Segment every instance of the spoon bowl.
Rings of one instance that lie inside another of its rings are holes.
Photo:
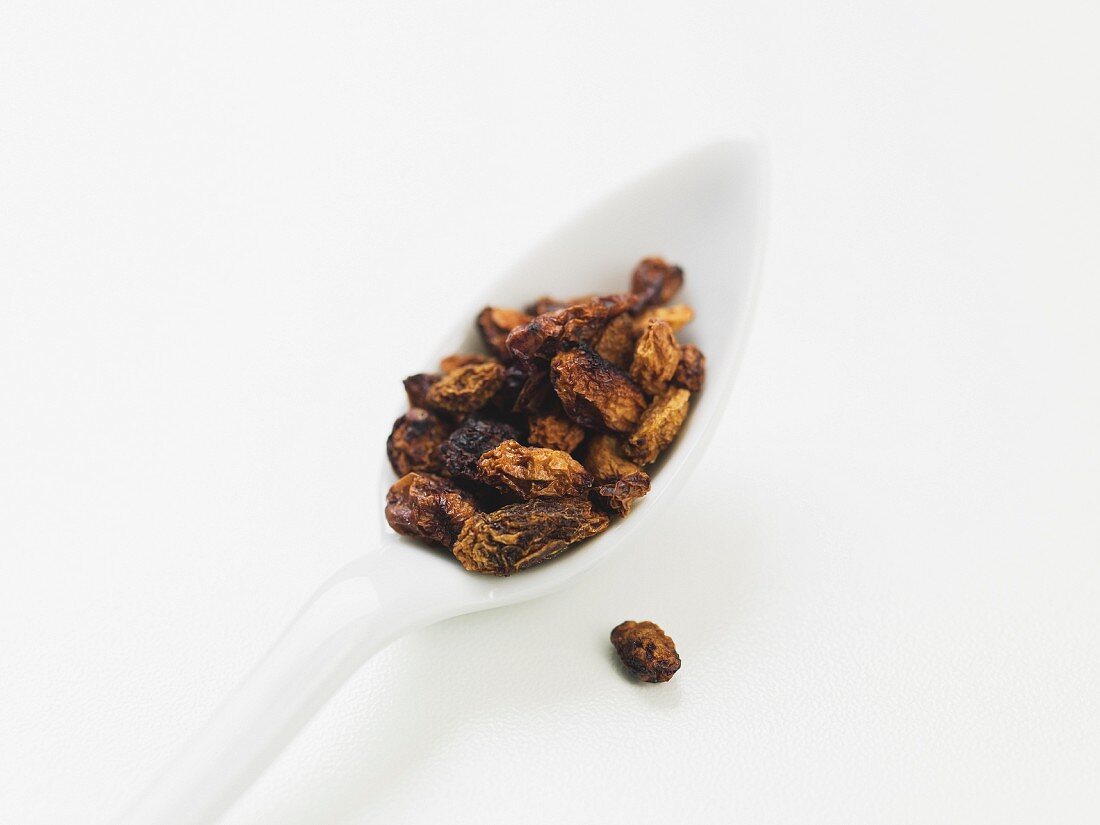
[[[373,654],[403,633],[449,617],[524,601],[560,589],[609,556],[643,540],[647,523],[660,515],[690,473],[718,425],[743,353],[758,285],[763,238],[766,163],[761,145],[751,140],[728,140],[701,147],[646,174],[582,213],[540,243],[499,277],[477,302],[457,315],[461,319],[442,341],[436,356],[481,349],[471,321],[483,305],[522,306],[547,291],[559,297],[624,291],[633,266],[644,255],[658,254],[684,267],[686,283],[678,299],[696,308],[696,319],[677,337],[698,344],[707,357],[707,380],[675,442],[654,468],[652,488],[624,520],[550,561],[504,579],[465,572],[447,553],[384,530],[378,547],[337,572],[319,590],[236,691],[117,822],[121,825],[210,825],[239,797],[340,685]],[[394,474],[385,466],[376,505],[381,508]]]

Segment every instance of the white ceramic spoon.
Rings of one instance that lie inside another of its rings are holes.
[[[477,302],[456,312],[456,327],[442,340],[438,355],[479,348],[471,320],[483,305],[520,306],[545,293],[564,296],[625,291],[633,264],[647,254],[660,254],[685,268],[683,300],[696,308],[696,319],[680,337],[697,343],[707,355],[707,380],[677,440],[655,471],[651,491],[623,521],[554,560],[505,579],[467,573],[446,553],[385,532],[377,549],[346,566],[325,583],[244,682],[118,822],[122,825],[210,825],[243,793],[332,694],[372,655],[408,631],[457,615],[529,600],[563,587],[613,553],[645,539],[648,522],[661,517],[718,425],[744,348],[758,282],[766,195],[765,160],[760,145],[750,140],[728,140],[701,148],[654,170],[573,219],[503,274]],[[428,365],[395,365],[393,380],[396,413],[402,375]],[[387,465],[376,505],[380,511],[393,475]]]

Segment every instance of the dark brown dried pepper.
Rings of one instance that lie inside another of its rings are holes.
[[[565,452],[548,448],[523,446],[514,440],[509,440],[482,454],[477,463],[479,480],[503,492],[524,500],[535,498],[555,498],[585,495],[591,486],[593,478],[582,465]]]
[[[448,436],[451,429],[439,418],[427,410],[414,407],[395,421],[387,442],[387,455],[396,474],[402,476],[413,471],[437,473],[443,469],[438,449]]]
[[[622,371],[587,348],[580,347],[559,352],[551,363],[551,381],[567,415],[573,420],[587,428],[620,432],[631,432],[639,422],[646,405],[645,398],[640,388]]]
[[[403,535],[424,539],[450,548],[466,521],[476,513],[476,505],[472,496],[439,476],[414,472],[403,476],[389,489],[385,511],[387,522],[397,532]]]
[[[681,345],[681,357],[675,373],[672,379],[672,383],[678,386],[694,392],[700,391],[705,381],[705,369],[706,361],[705,357],[699,348],[693,344]]]
[[[466,413],[479,409],[487,403],[502,385],[504,378],[505,370],[503,366],[495,361],[481,364],[472,364],[460,367],[445,374],[429,388],[426,397],[426,402],[429,406],[455,413]]]
[[[482,454],[509,439],[517,440],[521,437],[519,431],[508,423],[491,419],[476,414],[468,417],[438,449],[446,472],[454,478],[472,483],[477,480],[477,462]]]
[[[667,385],[675,373],[681,359],[681,350],[670,325],[665,320],[655,319],[650,321],[645,331],[638,340],[630,372],[631,378],[640,386],[647,396],[651,397],[659,394]]]
[[[427,404],[427,393],[431,386],[439,380],[441,376],[436,374],[419,373],[408,377],[402,381],[411,407],[425,408]]]
[[[468,571],[505,576],[555,557],[572,544],[595,535],[608,527],[609,518],[594,508],[588,500],[576,498],[536,499],[504,507],[491,513],[477,513],[467,520],[452,548],[454,555]]]
[[[631,280],[631,292],[639,296],[638,308],[643,309],[651,305],[667,303],[681,287],[683,282],[683,270],[678,266],[672,265],[659,257],[649,257],[642,260],[634,270]]]
[[[651,683],[668,682],[680,668],[681,662],[673,641],[658,625],[649,621],[625,621],[612,630],[610,636],[611,642],[625,667],[642,680]]]

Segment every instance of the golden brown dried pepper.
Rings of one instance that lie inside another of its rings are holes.
[[[643,465],[652,463],[664,449],[668,447],[675,438],[681,427],[688,411],[690,392],[684,388],[671,387],[655,398],[645,411],[637,428],[628,438],[624,450],[625,455]]]
[[[603,329],[593,348],[603,358],[623,370],[629,370],[634,356],[635,341],[636,337],[633,331],[633,318],[627,314],[622,314],[610,320]]]
[[[586,443],[582,463],[595,479],[594,494],[598,502],[621,516],[625,516],[636,500],[649,492],[650,478],[638,465],[622,456],[622,445],[618,437],[607,434],[592,434]]]
[[[643,471],[633,472],[611,480],[597,483],[593,488],[593,493],[599,503],[619,515],[625,517],[630,511],[635,501],[645,496],[649,491],[651,482],[648,474]]]
[[[694,312],[690,306],[680,304],[680,305],[652,307],[634,318],[634,334],[639,336],[643,334],[651,320],[658,319],[667,321],[672,328],[674,332],[678,332],[694,319]]]
[[[548,448],[523,446],[514,440],[507,440],[481,455],[477,463],[479,480],[503,492],[524,500],[535,498],[554,498],[585,495],[592,484],[592,477],[582,465],[565,452]]]
[[[650,321],[645,331],[638,340],[629,375],[649,397],[657,395],[665,388],[675,373],[681,359],[681,350],[670,325],[665,320],[655,319]]]
[[[532,415],[528,420],[529,430],[528,442],[533,446],[544,447],[571,453],[578,448],[585,438],[585,429],[559,412]]]
[[[610,636],[611,642],[624,665],[639,678],[649,683],[668,682],[680,668],[681,662],[673,641],[659,626],[649,621],[625,621],[612,630]]]
[[[455,556],[468,571],[505,576],[555,557],[572,544],[599,533],[609,525],[608,517],[594,508],[588,500],[577,498],[535,499],[504,507],[491,513],[478,513],[467,520],[452,548]]]
[[[481,364],[472,364],[458,368],[447,373],[429,388],[426,395],[426,403],[430,406],[455,413],[466,413],[479,409],[487,403],[502,385],[504,378],[505,370],[503,366],[495,361]]]
[[[439,476],[414,472],[405,475],[392,485],[388,493],[385,513],[387,521],[395,531],[403,535],[424,539],[450,548],[466,521],[476,513],[476,505],[472,496]]]

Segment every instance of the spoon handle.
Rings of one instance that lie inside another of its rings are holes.
[[[368,658],[404,633],[450,614],[410,584],[408,549],[396,548],[362,557],[334,574],[315,594],[255,668],[202,729],[185,746],[116,823],[120,825],[210,825],[250,786],[322,705]]]

